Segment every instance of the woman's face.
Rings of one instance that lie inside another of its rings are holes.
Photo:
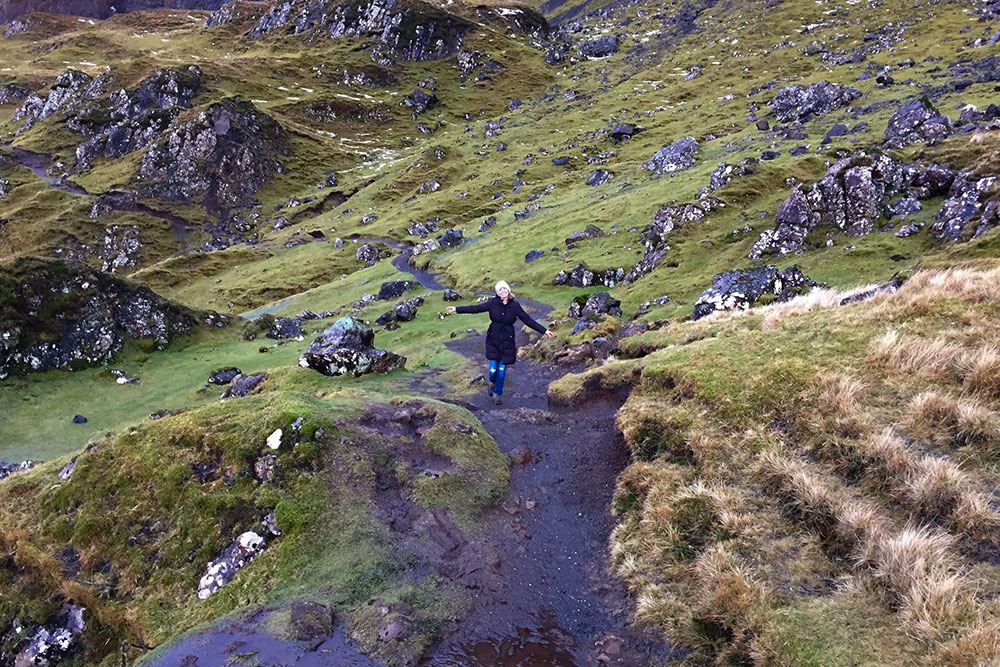
[[[506,288],[505,287],[501,287],[498,291],[498,296],[502,299],[506,299],[510,296],[510,291]]]

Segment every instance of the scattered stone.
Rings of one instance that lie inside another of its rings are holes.
[[[643,163],[643,168],[656,174],[670,173],[691,168],[694,164],[696,154],[700,147],[693,137],[687,136],[661,149],[649,160]]]
[[[311,368],[328,376],[350,374],[357,376],[368,372],[385,373],[404,367],[405,358],[387,351],[373,348],[374,332],[352,316],[340,319],[320,335],[310,346],[299,362],[301,366]]]
[[[692,319],[698,320],[716,311],[745,310],[757,303],[764,295],[773,295],[777,301],[785,301],[813,287],[816,283],[804,276],[798,268],[793,266],[781,271],[774,265],[743,270],[736,270],[715,275],[711,287],[705,290],[696,302]]]
[[[283,430],[279,428],[274,431],[267,437],[266,442],[266,446],[272,450],[276,450],[280,448],[283,434]]]
[[[612,297],[608,292],[597,292],[575,298],[568,309],[567,316],[575,319],[604,315],[620,317],[622,313],[620,307],[621,301]]]
[[[279,340],[297,338],[304,334],[299,318],[280,317],[273,319],[265,335],[269,338]]]
[[[559,157],[552,160],[553,165],[558,166],[564,166],[568,165],[570,160],[569,157]]]
[[[479,230],[481,233],[495,227],[497,221],[495,216],[489,216],[480,224]]]
[[[781,155],[781,151],[775,151],[767,150],[762,152],[760,160],[771,160],[779,158]]]
[[[896,275],[887,283],[871,289],[856,293],[845,298],[840,301],[839,305],[843,306],[867,300],[881,294],[891,294],[897,292],[905,282],[907,278]]]
[[[21,667],[31,665],[57,665],[71,658],[78,648],[79,640],[86,627],[83,615],[87,608],[72,604],[65,604],[58,614],[36,630],[22,650],[18,653],[11,664]]]
[[[605,232],[595,225],[588,225],[584,230],[575,232],[568,236],[564,240],[567,245],[573,244],[585,239],[603,237],[605,236]]]
[[[443,293],[442,299],[447,302],[462,300],[462,295],[456,291],[450,288],[446,288]]]
[[[542,250],[532,250],[525,254],[525,263],[530,263],[542,257],[546,253]]]
[[[80,424],[87,423],[88,419],[84,415],[78,414],[73,417],[72,422],[76,424]]]
[[[140,378],[134,376],[130,376],[119,370],[113,369],[110,372],[112,376],[116,378],[116,383],[121,385],[128,384],[137,384],[140,382]]]
[[[985,202],[989,192],[997,181],[997,177],[992,175],[976,177],[970,168],[965,168],[956,175],[942,207],[935,217],[936,222],[931,226],[932,233],[939,238],[957,241],[965,241],[977,238],[1000,222],[998,218],[998,205],[996,200]],[[969,227],[968,223],[978,216],[980,221],[975,228]]]
[[[595,272],[587,269],[584,263],[580,263],[569,272],[561,271],[553,281],[553,285],[563,285],[580,288],[595,285],[604,285],[611,287],[623,281],[625,277],[625,270],[621,268]]]

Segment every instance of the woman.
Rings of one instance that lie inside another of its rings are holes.
[[[514,323],[518,319],[531,328],[551,338],[555,335],[530,317],[515,299],[506,281],[499,281],[495,287],[496,297],[481,304],[446,308],[446,314],[489,312],[491,323],[487,332],[486,343],[486,356],[489,361],[489,370],[490,392],[495,404],[500,404],[507,367],[515,364],[517,351],[515,340]]]

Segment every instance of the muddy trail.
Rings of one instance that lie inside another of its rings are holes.
[[[455,629],[427,652],[421,664],[447,666],[622,665],[633,666],[663,664],[671,656],[671,647],[659,636],[630,628],[629,618],[634,606],[621,583],[609,573],[609,539],[615,523],[610,511],[617,476],[629,462],[629,451],[614,427],[616,412],[626,397],[625,393],[590,396],[584,405],[569,407],[550,406],[547,386],[566,371],[522,359],[509,371],[502,404],[495,406],[482,382],[482,391],[466,405],[483,424],[512,462],[509,492],[490,520],[490,529],[483,539],[496,560],[489,564],[489,585],[478,593],[474,609]],[[481,359],[483,344],[480,335],[451,343],[449,347],[473,359]]]
[[[614,427],[616,414],[628,392],[591,394],[582,404],[567,406],[550,405],[547,386],[566,373],[583,368],[547,365],[521,358],[509,371],[501,405],[494,404],[483,377],[472,383],[478,392],[458,400],[443,398],[454,390],[429,373],[414,373],[409,388],[413,394],[444,399],[469,409],[481,422],[511,462],[509,488],[500,505],[484,515],[485,533],[470,539],[455,528],[446,511],[427,512],[393,486],[379,487],[376,500],[379,515],[405,543],[421,540],[439,545],[424,553],[422,569],[462,583],[473,596],[473,609],[423,653],[420,666],[522,667],[612,665],[631,667],[662,665],[678,655],[661,635],[633,628],[628,621],[635,606],[620,581],[610,574],[609,539],[615,523],[610,509],[617,476],[629,463],[629,450]],[[280,640],[267,632],[268,618],[280,609],[258,607],[186,635],[145,665],[207,667],[230,665],[236,656],[251,657],[264,666],[323,665],[362,667],[380,664],[354,649],[342,628],[320,642]],[[471,335],[486,325],[485,315],[455,316],[455,328],[470,327],[470,335],[453,340],[447,346],[486,370],[483,335]],[[392,263],[430,289],[442,289],[437,275],[410,266],[405,244],[389,243],[402,251]],[[520,299],[526,310],[539,320],[552,311],[546,304]],[[391,415],[379,415],[379,429],[386,434],[401,435]],[[519,345],[529,342],[523,334],[518,334]],[[372,238],[358,242],[388,242]]]
[[[134,196],[118,191],[109,191],[105,193],[92,193],[73,181],[52,176],[48,172],[52,159],[50,155],[35,152],[19,147],[12,147],[11,156],[18,165],[28,169],[47,182],[50,187],[70,195],[91,199],[116,211],[139,213],[169,222],[182,247],[187,233],[191,230],[200,230],[202,227],[170,212],[156,209],[135,200]]]

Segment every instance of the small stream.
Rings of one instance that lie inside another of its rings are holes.
[[[28,169],[47,182],[52,188],[71,195],[92,199],[108,206],[113,210],[135,213],[140,213],[169,222],[183,248],[185,235],[192,229],[199,229],[200,226],[170,212],[155,209],[137,201],[128,193],[117,191],[111,191],[101,194],[90,193],[82,186],[72,181],[54,177],[48,173],[52,160],[51,156],[14,146],[11,154],[17,164]]]

